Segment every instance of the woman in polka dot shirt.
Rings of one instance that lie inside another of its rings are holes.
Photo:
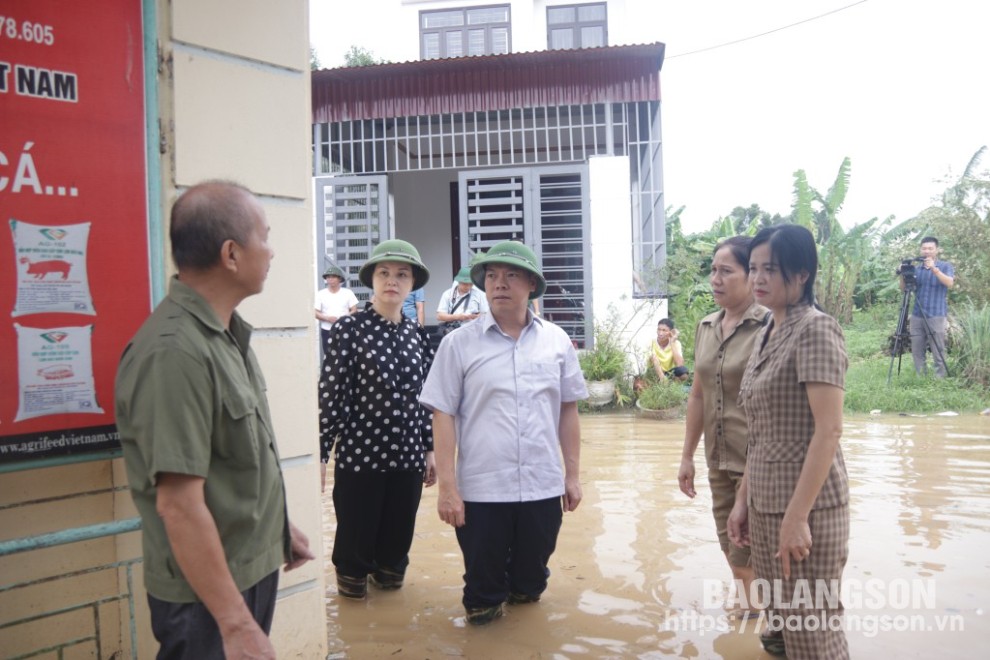
[[[332,493],[337,523],[332,559],[336,570],[339,594],[351,598],[365,598],[368,581],[380,589],[399,589],[402,585],[423,485],[432,486],[436,479],[430,414],[417,401],[434,356],[425,329],[402,315],[402,304],[411,290],[423,287],[430,276],[415,247],[405,241],[391,240],[380,243],[358,273],[361,283],[375,291],[371,308],[342,318],[332,328],[319,383],[321,462],[327,463],[333,448],[335,467]]]

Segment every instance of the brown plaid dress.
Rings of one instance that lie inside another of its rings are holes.
[[[804,579],[813,597],[817,580],[840,580],[847,556],[849,527],[847,475],[841,448],[836,451],[829,473],[814,503],[809,519],[813,543],[810,556],[802,562],[791,562],[791,579],[783,580],[781,560],[774,558],[779,544],[779,532],[784,513],[797,484],[815,426],[806,391],[805,383],[828,383],[842,388],[848,363],[841,328],[832,317],[807,305],[790,306],[785,321],[766,339],[773,327],[773,322],[758,337],[741,384],[740,403],[746,413],[750,436],[747,461],[749,476],[749,521],[752,559],[757,578],[781,584],[782,600],[775,605],[790,604],[798,581]],[[797,630],[783,630],[787,655],[792,660],[808,658],[849,658],[843,630],[821,629],[821,622],[841,623],[842,606],[831,608],[826,604],[823,608],[795,609],[774,609],[774,615],[792,617],[814,616],[817,622]]]

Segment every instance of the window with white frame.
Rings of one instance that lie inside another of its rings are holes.
[[[592,3],[588,4],[562,5],[547,7],[547,44],[549,50],[602,47],[607,45],[607,12],[605,3]]]
[[[510,5],[499,5],[420,12],[420,27],[421,59],[433,59],[480,55],[505,54],[511,52]]]

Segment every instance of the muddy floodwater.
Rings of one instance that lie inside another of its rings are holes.
[[[576,512],[565,514],[547,592],[538,604],[506,606],[505,616],[482,628],[466,626],[461,600],[463,564],[454,532],[436,517],[436,487],[424,491],[405,587],[396,593],[371,590],[365,602],[338,598],[330,557],[335,527],[329,483],[324,499],[324,547],[326,556],[328,632],[331,658],[744,658],[766,658],[755,633],[758,622],[731,619],[724,608],[730,573],[716,541],[702,450],[696,455],[698,496],[692,501],[680,494],[676,481],[684,430],[683,421],[654,421],[623,414],[582,416],[582,503]],[[966,415],[953,417],[847,417],[842,440],[851,486],[851,538],[844,596],[850,650],[853,658],[988,658],[990,643],[990,417]]]

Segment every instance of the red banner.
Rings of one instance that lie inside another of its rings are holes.
[[[122,348],[150,312],[145,156],[143,33],[140,0],[102,0],[97,4],[67,0],[7,0],[0,7],[0,318],[0,359],[0,462],[103,449],[117,445],[113,413],[113,382]]]

